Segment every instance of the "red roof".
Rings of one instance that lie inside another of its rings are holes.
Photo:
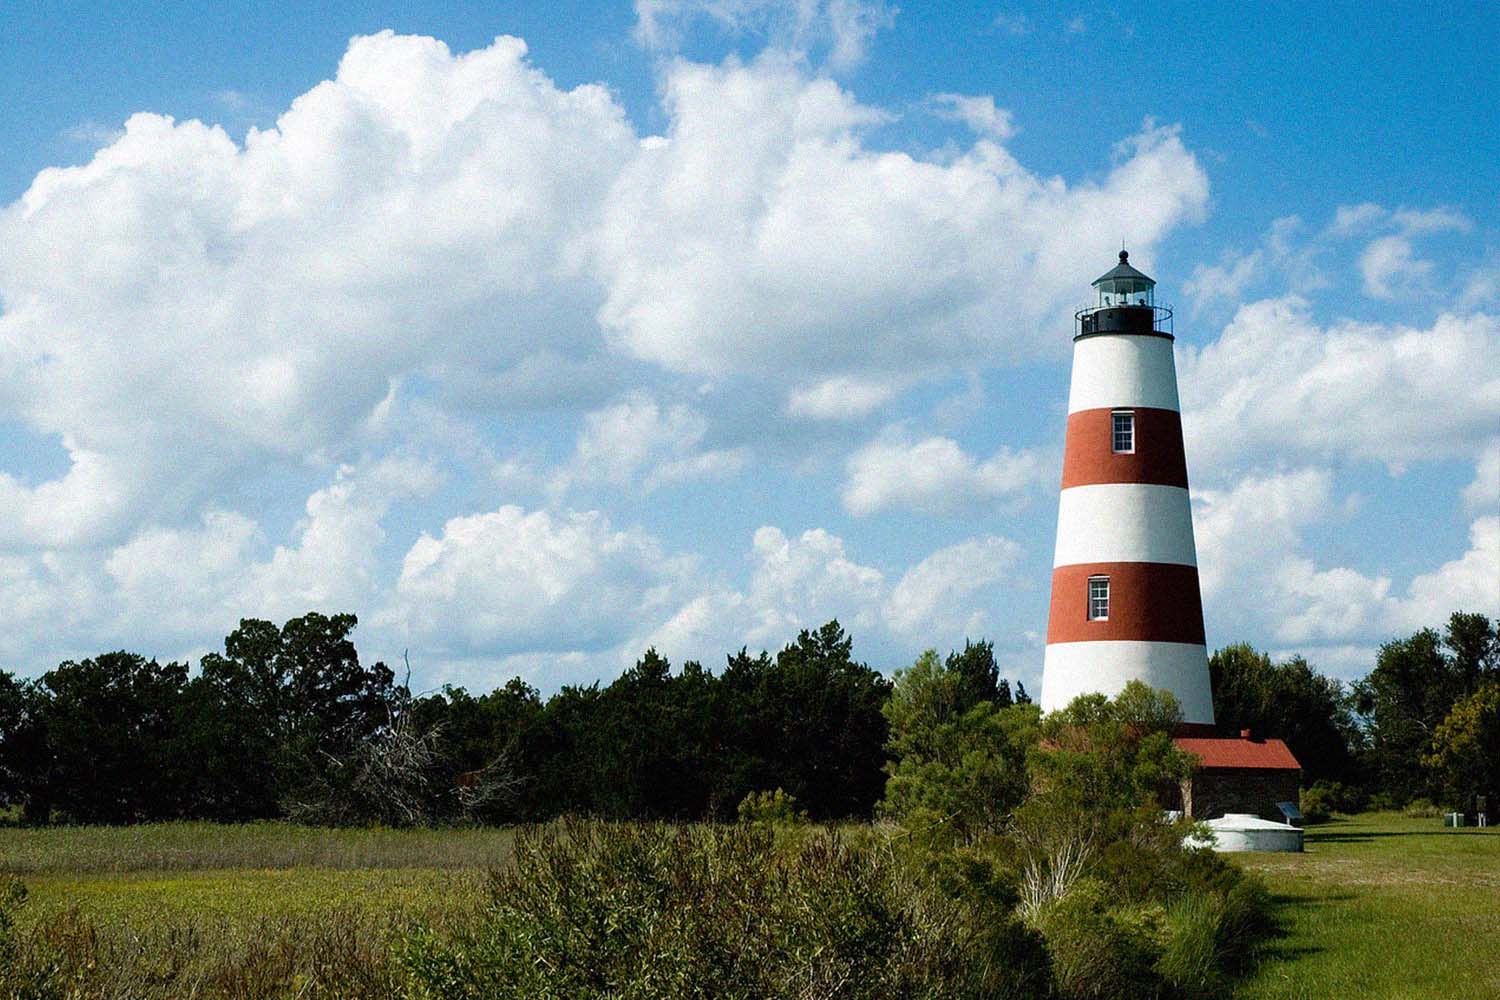
[[[1244,768],[1300,770],[1300,765],[1284,742],[1279,739],[1207,738],[1177,738],[1174,742],[1180,748],[1197,756],[1203,768]]]

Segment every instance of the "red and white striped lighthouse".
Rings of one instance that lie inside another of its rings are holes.
[[[1097,304],[1077,313],[1073,364],[1041,702],[1044,711],[1058,710],[1083,693],[1116,694],[1132,679],[1172,691],[1181,703],[1186,731],[1211,734],[1213,711],[1174,361],[1170,309],[1154,305],[1154,281],[1130,265],[1123,249],[1117,266],[1095,281]]]

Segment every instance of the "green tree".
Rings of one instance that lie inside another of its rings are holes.
[[[945,663],[930,649],[910,667],[897,673],[891,695],[883,707],[890,730],[888,749],[894,759],[886,765],[888,777],[881,811],[933,842],[962,843],[999,830],[1027,791],[1026,751],[1035,733],[1036,711],[1029,706],[1002,705],[993,699],[999,688],[992,677],[988,685],[976,686],[963,658],[950,656]]]
[[[1007,682],[1004,687],[1004,694],[1001,698],[1001,681],[993,652],[993,644],[987,641],[972,643],[966,640],[963,651],[951,651],[944,663],[947,669],[962,679],[965,697],[973,704],[981,702],[995,702],[1002,705],[1010,704],[1012,699]]]
[[[1067,706],[1042,718],[1039,742],[1030,759],[1034,791],[1101,814],[1111,810],[1155,809],[1159,801],[1172,798],[1181,782],[1196,769],[1196,758],[1175,746],[1172,737],[1181,724],[1181,707],[1172,692],[1153,689],[1139,681],[1131,681],[1113,701],[1100,694],[1080,696]]]
[[[187,676],[185,663],[162,664],[121,650],[80,661],[67,661],[42,676],[32,691],[31,717],[33,752],[22,786],[30,814],[42,821],[54,810],[74,823],[115,823],[162,819],[186,814],[186,803],[179,790],[183,772],[194,763],[174,753],[176,725]]]
[[[199,679],[187,702],[190,716],[182,728],[201,764],[194,782],[199,800],[211,804],[210,814],[222,818],[273,815],[289,807],[316,812],[317,804],[336,793],[340,766],[366,740],[392,720],[397,692],[392,671],[382,663],[362,667],[350,635],[358,622],[353,614],[326,615],[313,612],[277,626],[267,621],[246,618],[225,640],[225,652],[203,657]]]
[[[693,660],[674,673],[668,661],[652,650],[607,687],[565,687],[545,705],[540,724],[529,739],[528,755],[539,761],[538,814],[573,812],[620,818],[695,818],[732,815],[736,800],[721,795],[727,741],[722,682]]]
[[[1473,795],[1487,796],[1491,813],[1500,813],[1500,679],[1489,678],[1482,681],[1474,692],[1456,703],[1434,733],[1431,750],[1424,758],[1425,763],[1435,771],[1450,805],[1467,808]]]
[[[701,818],[708,810],[715,763],[713,749],[715,722],[714,680],[696,661],[685,664],[680,674],[673,675],[669,662],[653,649],[602,692],[599,704],[593,764],[597,778],[597,802],[604,815],[623,818]]]
[[[519,678],[513,678],[504,685],[477,698],[461,687],[445,686],[441,691],[414,700],[411,709],[419,729],[437,734],[440,762],[441,810],[447,815],[493,823],[516,822],[536,815],[538,761],[535,736],[545,709],[536,689]]]
[[[33,766],[32,757],[26,746],[29,728],[28,712],[28,685],[8,672],[0,670],[0,810],[24,804],[23,779]]]
[[[591,815],[597,813],[598,785],[594,766],[598,708],[602,694],[597,683],[588,686],[565,685],[546,702],[538,724],[528,743],[537,758],[535,812],[529,819],[547,819],[563,814]]]
[[[1300,656],[1278,664],[1245,642],[1215,650],[1209,661],[1217,732],[1222,737],[1232,737],[1248,727],[1258,736],[1284,739],[1302,766],[1306,784],[1319,780],[1347,782],[1355,778],[1354,750],[1359,746],[1360,736],[1351,711],[1350,700],[1340,681],[1318,673]]]
[[[1368,741],[1365,757],[1372,786],[1403,802],[1420,795],[1434,798],[1441,790],[1435,774],[1422,765],[1438,729],[1456,702],[1472,694],[1485,679],[1496,676],[1497,642],[1496,625],[1481,614],[1454,613],[1442,638],[1434,629],[1424,629],[1407,638],[1382,644],[1375,668],[1354,687],[1354,698]]]
[[[755,784],[738,790],[740,799],[749,792],[780,787],[795,797],[815,820],[870,815],[883,790],[887,724],[881,709],[891,685],[879,672],[852,659],[852,641],[835,619],[814,631],[804,630],[772,660],[741,655],[731,659],[723,677],[734,760],[730,766]],[[730,809],[739,799],[726,795]]]

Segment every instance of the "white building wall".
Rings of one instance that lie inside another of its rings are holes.
[[[1197,566],[1188,490],[1182,487],[1132,483],[1075,486],[1061,491],[1054,566],[1117,562],[1159,563]],[[1127,640],[1052,643],[1046,647],[1041,702],[1043,711],[1057,711],[1081,694],[1098,693],[1114,698],[1131,679],[1171,691],[1181,700],[1185,723],[1212,724],[1213,715],[1206,646],[1198,644]],[[1069,412],[1108,408],[1154,408],[1180,410],[1172,341],[1164,337],[1108,333],[1075,340]]]
[[[1098,408],[1145,407],[1179,410],[1172,341],[1164,337],[1141,335],[1094,335],[1075,340],[1069,407],[1069,413]]]
[[[1132,680],[1139,680],[1154,688],[1171,690],[1182,703],[1183,722],[1213,724],[1213,711],[1206,646],[1193,644],[1137,641],[1086,641],[1050,644],[1046,647],[1040,704],[1044,713],[1059,710],[1082,694],[1099,693],[1113,698]]]
[[[1054,567],[1095,562],[1151,562],[1197,566],[1188,490],[1180,487],[1137,483],[1113,483],[1077,486],[1061,490]]]

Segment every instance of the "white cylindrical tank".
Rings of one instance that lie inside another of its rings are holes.
[[[1209,845],[1217,852],[1303,852],[1303,829],[1248,814],[1228,814],[1205,824],[1212,831],[1213,843]]]

